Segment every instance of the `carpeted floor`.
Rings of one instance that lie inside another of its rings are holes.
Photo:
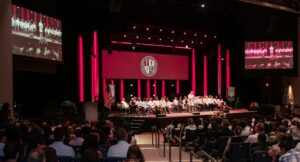
[[[166,144],[166,155],[167,156],[163,157],[163,138],[161,134],[160,139],[160,148],[156,148],[153,146],[152,145],[152,138],[151,133],[142,133],[136,135],[137,142],[141,149],[145,157],[146,162],[169,162],[169,157],[168,144]],[[179,148],[177,147],[172,147],[171,152],[171,158],[173,162],[178,162],[179,160]],[[188,162],[190,161],[189,152],[182,151],[182,162]],[[202,160],[200,159],[193,158],[193,161],[196,162],[202,162]]]

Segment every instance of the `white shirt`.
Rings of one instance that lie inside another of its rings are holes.
[[[250,126],[247,126],[242,130],[240,135],[243,136],[249,136],[251,134],[251,130]]]
[[[42,33],[43,31],[43,26],[44,26],[40,21],[39,24],[39,32]]]
[[[57,157],[58,156],[64,156],[75,157],[75,153],[72,147],[68,146],[64,144],[62,143],[64,142],[59,141],[55,141],[52,145],[48,146],[51,147],[56,150]]]
[[[129,145],[126,141],[119,141],[118,143],[112,146],[110,146],[107,154],[108,157],[121,157],[126,158],[127,156],[128,148],[130,147],[130,143]]]
[[[179,105],[179,101],[176,99],[174,99],[173,102],[174,105],[177,106]]]
[[[259,141],[257,140],[258,138],[259,133],[256,133],[252,135],[249,135],[246,141],[244,142],[249,143],[256,143]]]
[[[75,138],[71,140],[70,139],[69,145],[74,146],[81,146],[84,140],[82,137],[77,137]]]
[[[125,101],[121,101],[121,107],[126,109],[129,108],[129,104]]]
[[[194,98],[194,94],[189,93],[191,94],[188,95],[188,99],[193,99]]]

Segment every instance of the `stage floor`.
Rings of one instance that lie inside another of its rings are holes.
[[[157,118],[154,114],[139,115],[133,114],[125,114],[117,113],[113,113],[112,112],[111,117],[121,117],[138,118]],[[179,118],[192,117],[196,116],[191,112],[176,112],[178,113],[174,113],[166,114],[166,116],[160,117],[159,118]],[[225,114],[235,115],[239,115],[256,113],[256,111],[250,111],[246,109],[237,109],[233,110],[230,110],[230,112]],[[199,116],[208,116],[213,115],[213,114],[218,111],[199,111],[200,115],[196,115]]]
[[[120,121],[120,119],[124,119],[128,121],[133,124],[135,129],[136,127],[138,130],[147,131],[151,131],[152,126],[154,126],[154,125],[159,128],[163,128],[167,126],[172,120],[175,120],[182,123],[187,123],[188,119],[191,118],[195,119],[200,117],[203,118],[209,117],[218,111],[201,111],[200,114],[194,114],[190,112],[182,112],[166,114],[165,116],[161,116],[157,117],[153,114],[142,115],[130,114],[117,113],[113,113],[107,118],[109,119],[116,122]],[[252,114],[258,113],[255,111],[250,111],[246,109],[233,109],[235,110],[230,110],[230,112],[226,114],[226,118],[230,119],[241,118],[251,118]],[[140,126],[135,126],[138,125]]]

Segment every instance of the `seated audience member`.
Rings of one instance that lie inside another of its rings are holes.
[[[282,155],[282,151],[280,147],[279,148],[279,144],[282,139],[284,135],[285,134],[281,132],[277,132],[276,135],[275,140],[277,143],[271,146],[270,150],[268,152],[269,156],[272,157],[272,162],[276,162],[276,159],[278,155]]]
[[[195,124],[193,119],[191,118],[188,119],[188,124],[185,128],[185,130],[196,130],[197,128],[197,126]]]
[[[30,134],[30,137],[28,138],[26,151],[26,155],[30,153],[31,151],[32,150],[36,148],[38,148],[42,149],[46,147],[45,142],[42,135],[34,134]]]
[[[134,161],[141,162],[145,162],[144,156],[141,151],[139,147],[136,145],[132,146],[130,146],[127,153],[127,161]]]
[[[231,142],[232,143],[243,142],[241,137],[240,139],[241,139],[240,141],[236,140],[239,139],[239,138],[235,138],[236,137],[240,137],[240,136],[242,129],[238,124],[237,127],[236,125],[233,132],[234,134],[235,135],[229,138],[228,139],[227,144],[224,150],[223,155],[223,159],[226,159],[227,157],[228,152],[229,152]]]
[[[258,144],[257,146],[252,148],[251,153],[252,154],[257,151],[268,151],[269,149],[268,145],[267,147],[267,141],[266,143],[267,139],[267,136],[264,134],[259,134],[257,138]]]
[[[34,148],[36,149],[32,149],[29,154],[28,157],[28,162],[45,162],[45,154],[43,150],[38,148]]]
[[[5,146],[6,138],[4,132],[1,131],[0,134],[0,156],[4,156],[4,154],[3,150]]]
[[[70,139],[69,145],[74,146],[81,146],[84,140],[82,137],[82,134],[81,129],[76,129],[75,132],[75,138],[71,140]]]
[[[279,158],[279,162],[296,162],[300,161],[300,151],[295,150],[293,144],[293,140],[292,136],[288,135],[287,135],[283,137],[279,145],[279,146],[283,152],[284,154]]]
[[[58,162],[58,158],[56,154],[56,152],[53,148],[49,147],[46,147],[45,150],[45,156],[46,162]]]
[[[299,119],[297,118],[293,118],[292,121],[292,125],[290,127],[289,131],[291,134],[294,140],[300,140],[300,131],[299,127],[300,129]]]
[[[262,134],[264,130],[264,124],[260,122],[258,122],[255,126],[254,128],[255,134],[249,135],[246,141],[244,142],[249,143],[256,143],[258,142],[257,138],[258,140],[258,136],[261,132]]]
[[[137,143],[136,138],[134,133],[128,133],[128,137],[127,142],[131,145],[137,145]]]
[[[81,158],[81,162],[99,162],[99,155],[97,151],[96,151],[92,148],[86,148],[82,153]]]
[[[230,126],[228,119],[223,119],[221,126],[221,128],[222,129],[218,130],[217,135],[218,133],[218,137],[225,136],[232,136],[233,134],[233,133],[229,128],[229,124]]]
[[[94,153],[98,155],[98,159],[100,157],[102,157],[102,153],[99,151],[98,150],[98,141],[97,136],[91,134],[86,136],[80,149],[80,154],[82,155],[84,154],[86,149],[88,149],[88,153],[93,151]]]
[[[63,143],[65,137],[65,133],[63,129],[64,128],[56,128],[53,134],[54,134],[55,141],[49,146],[55,149],[57,156],[64,156],[75,157],[75,153],[72,147],[68,146]]]
[[[110,146],[107,156],[110,157],[122,157],[126,158],[127,157],[127,153],[128,149],[130,146],[127,141],[128,135],[125,129],[124,128],[120,128],[116,130],[115,134],[118,141],[117,144]]]
[[[18,143],[16,142],[10,142],[6,143],[6,144],[3,151],[4,152],[5,162],[17,162],[17,160],[19,156],[20,147]]]
[[[247,123],[246,119],[242,119],[239,123],[239,124],[242,128],[241,136],[249,136],[251,133],[251,128]]]

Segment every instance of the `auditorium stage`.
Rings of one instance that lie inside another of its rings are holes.
[[[194,114],[190,112],[182,112],[166,114],[165,116],[161,116],[157,117],[153,114],[141,115],[129,114],[113,113],[108,117],[109,119],[117,122],[121,119],[129,120],[128,121],[132,124],[137,126],[135,127],[140,127],[140,129],[146,131],[150,131],[152,126],[156,125],[157,127],[162,128],[168,125],[172,120],[177,120],[175,121],[186,123],[188,118],[192,118],[194,119],[202,117],[203,118],[208,117],[212,115],[218,111],[200,111],[199,114]],[[232,119],[235,118],[250,118],[253,114],[258,112],[254,111],[250,111],[246,109],[233,109],[235,110],[230,110],[230,112],[226,114],[226,118]],[[140,121],[140,125],[138,124]]]

